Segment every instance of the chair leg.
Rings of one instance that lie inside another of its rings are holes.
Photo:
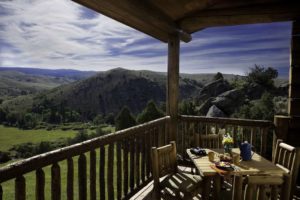
[[[161,192],[159,188],[154,187],[153,190],[153,195],[154,199],[160,200],[161,198]]]

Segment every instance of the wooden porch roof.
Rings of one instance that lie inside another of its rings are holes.
[[[179,33],[181,41],[188,42],[192,39],[190,34],[208,27],[260,23],[264,23],[295,20],[300,18],[300,2],[291,0],[203,0],[72,0],[78,3],[109,17],[149,35],[163,42],[167,42],[170,34]]]

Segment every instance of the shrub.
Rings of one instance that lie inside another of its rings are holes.
[[[73,144],[81,142],[86,140],[90,138],[89,137],[88,134],[86,130],[79,130],[74,138],[69,141],[72,145]]]
[[[105,120],[104,119],[102,115],[97,115],[93,120],[93,124],[95,125],[99,125],[103,123],[104,123]]]
[[[256,65],[252,68],[251,68],[249,73],[248,74],[247,79],[249,83],[253,82],[260,85],[264,86],[268,88],[272,88],[274,87],[274,83],[273,79],[277,78],[278,74],[277,70],[270,67],[266,68],[262,67],[258,65]]]
[[[196,113],[196,107],[192,101],[184,100],[179,104],[179,113],[185,115],[196,115],[197,111]]]
[[[0,163],[4,163],[10,161],[8,160],[12,160],[11,159],[9,152],[4,152],[0,151]]]
[[[216,75],[215,74],[213,79],[215,80],[224,79],[223,74],[221,72],[217,72]]]
[[[157,108],[154,102],[155,101],[149,101],[145,109],[138,115],[137,120],[139,124],[151,121],[164,116],[163,112]]]
[[[134,117],[132,115],[128,107],[124,106],[117,116],[115,120],[115,122],[116,126],[115,126],[117,131],[120,130],[128,128],[133,126],[136,125],[136,121]]]

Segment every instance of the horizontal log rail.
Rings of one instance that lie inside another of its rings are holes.
[[[35,193],[36,199],[45,199],[46,194],[45,189],[45,167],[51,166],[51,191],[49,197],[56,200],[62,199],[62,187],[66,187],[61,185],[62,174],[67,174],[66,189],[66,199],[74,199],[74,193],[77,193],[79,199],[87,199],[88,193],[91,199],[97,199],[96,188],[99,188],[99,193],[100,199],[127,199],[131,196],[142,186],[152,180],[150,155],[152,146],[160,146],[169,143],[166,128],[169,117],[164,117],[159,119],[140,125],[123,130],[66,147],[32,157],[9,165],[0,169],[0,197],[1,200],[5,193],[1,184],[11,179],[15,179],[15,199],[26,199],[26,182],[25,175],[30,172],[36,171],[36,184]],[[78,184],[78,191],[74,191],[75,173],[75,166],[78,166]],[[60,161],[67,161],[67,172],[61,170]],[[98,162],[99,174],[97,174],[96,168]],[[99,154],[95,153],[98,149]],[[118,177],[115,181],[114,177]],[[99,182],[99,186],[95,185]],[[96,181],[97,176],[99,181]]]
[[[195,122],[214,123],[225,125],[233,125],[253,127],[258,127],[265,128],[263,127],[269,128],[273,128],[274,126],[273,122],[266,120],[256,120],[248,119],[230,118],[218,118],[214,117],[196,116],[192,116],[182,115],[178,118],[182,121]]]
[[[270,153],[269,149],[272,150],[272,133],[274,126],[271,121],[263,120],[236,119],[234,118],[211,118],[200,116],[187,116],[183,115],[179,117],[177,140],[177,147],[178,151],[184,158],[187,156],[185,150],[188,148],[195,146],[200,146],[200,135],[205,135],[223,133],[229,133],[234,140],[234,147],[238,147],[238,143],[243,141],[247,141],[255,146],[255,151],[262,155],[266,157],[270,157]]]

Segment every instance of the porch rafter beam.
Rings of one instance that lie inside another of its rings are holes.
[[[300,3],[296,1],[291,2],[275,3],[270,5],[264,6],[264,4],[248,6],[244,6],[240,7],[224,9],[213,9],[202,11],[200,11],[182,19],[177,22],[181,29],[185,30],[190,33],[192,33],[207,27],[225,26],[234,25],[248,24],[259,23],[266,23],[295,20],[300,18]]]
[[[169,34],[179,34],[180,39],[185,42],[191,41],[191,35],[184,31],[179,29],[176,23],[174,22],[167,16],[149,3],[145,1],[135,0],[89,0],[72,0],[89,8],[116,20],[124,24],[134,28],[164,42],[168,42],[168,38]]]

